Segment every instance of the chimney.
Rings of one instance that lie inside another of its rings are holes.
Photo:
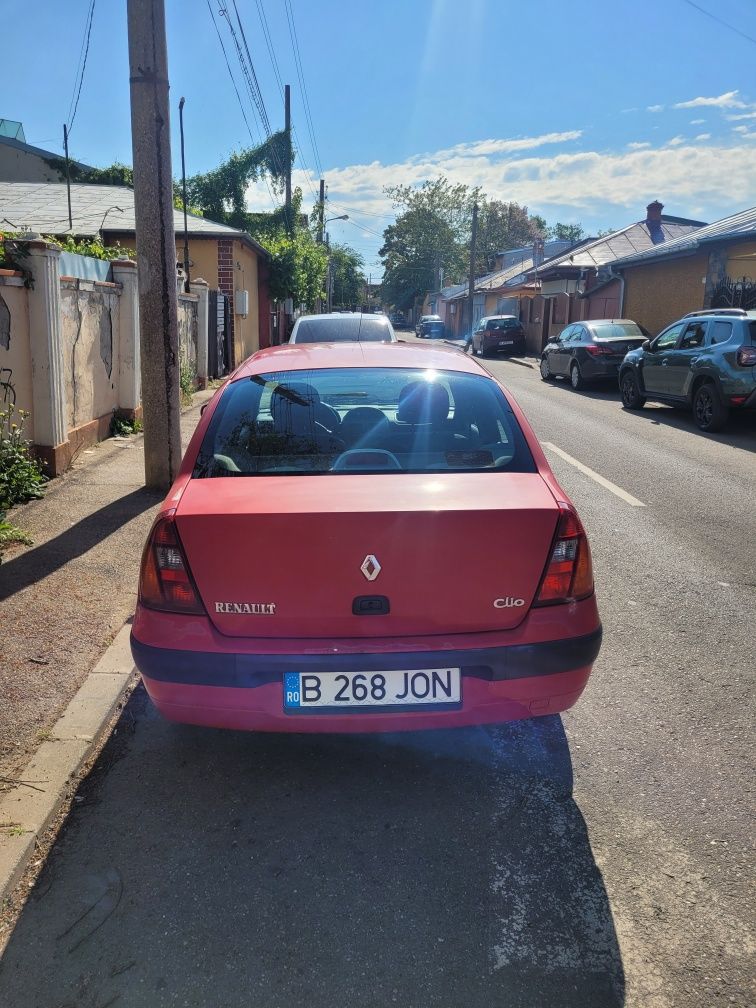
[[[656,245],[665,241],[665,238],[662,227],[662,216],[663,204],[657,200],[647,205],[647,213],[646,224],[653,244]]]

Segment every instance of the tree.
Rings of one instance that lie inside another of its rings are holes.
[[[358,305],[361,301],[366,278],[364,272],[364,261],[361,255],[347,245],[335,244],[331,246],[330,254],[333,282],[333,296],[332,301],[334,307],[352,309]]]
[[[584,230],[581,225],[573,224],[557,223],[547,229],[547,237],[552,239],[576,242],[580,240],[585,234]]]
[[[529,215],[528,209],[515,203],[489,199],[480,188],[451,183],[443,177],[424,182],[420,187],[398,186],[384,190],[403,211],[384,232],[384,243],[379,253],[384,263],[383,300],[402,309],[408,309],[429,290],[438,289],[442,272],[446,283],[459,282],[467,276],[469,265],[469,249],[473,204],[479,205],[479,224],[475,266],[477,276],[492,270],[496,254],[508,248],[527,246],[544,233],[545,220]]]

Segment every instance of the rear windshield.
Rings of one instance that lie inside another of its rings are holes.
[[[194,470],[195,477],[354,473],[479,471],[536,472],[536,466],[520,428],[503,393],[492,379],[482,376],[414,369],[347,368],[275,372],[239,379],[226,388],[205,435]]]
[[[756,345],[756,321],[752,321],[748,324],[749,326],[751,342],[754,345]]]
[[[298,324],[295,341],[301,343],[348,341],[391,342],[391,334],[387,320],[383,318],[366,318],[356,315],[332,319],[301,319]]]
[[[613,322],[594,325],[591,328],[596,339],[621,339],[636,338],[642,341],[645,337],[639,327],[634,323],[619,323]]]
[[[516,328],[520,326],[519,320],[515,318],[504,318],[502,319],[492,319],[487,322],[487,329],[494,330]]]
[[[444,323],[440,321],[433,321],[429,322],[423,323],[423,329],[435,332],[444,330]]]

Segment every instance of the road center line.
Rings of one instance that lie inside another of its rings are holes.
[[[633,507],[647,507],[644,503],[636,498],[620,487],[608,480],[565,452],[551,442],[543,442],[543,447],[552,451],[581,472],[612,493]]]

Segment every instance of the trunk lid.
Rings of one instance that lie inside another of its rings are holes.
[[[558,508],[550,491],[538,473],[477,473],[471,474],[331,475],[190,479],[176,513],[177,528],[197,587],[215,628],[229,636],[315,638],[414,635],[489,631],[516,627],[526,615],[544,572],[558,518]],[[389,614],[354,615],[355,598],[382,595],[389,600]],[[381,571],[370,581],[361,570],[368,556],[376,556]]]

